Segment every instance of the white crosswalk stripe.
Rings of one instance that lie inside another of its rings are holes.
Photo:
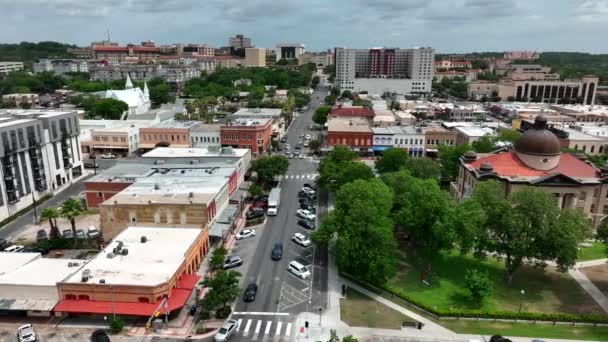
[[[276,332],[275,330],[275,335],[280,335],[281,329],[283,324],[284,323],[280,321],[277,323]]]
[[[267,322],[264,333],[266,335],[268,335],[270,331],[272,325],[272,321],[268,321],[270,322]]]
[[[312,174],[290,174],[286,175],[283,177],[285,180],[292,179],[312,179],[316,178],[318,174],[316,173]]]
[[[251,325],[252,321],[253,320],[249,319],[246,324],[244,331],[244,335],[247,336],[248,333]]]
[[[255,341],[259,339],[263,341],[268,337],[274,337],[275,339],[281,336],[289,337],[291,335],[292,323],[279,320],[270,320],[248,319],[237,319],[237,326],[235,334],[239,334],[244,337],[248,337],[252,340]]]
[[[255,334],[258,334],[261,328],[262,322],[262,320],[258,320],[255,330]]]
[[[291,333],[291,331],[292,323],[288,323],[287,326],[285,333],[285,336],[289,337]]]
[[[238,319],[237,324],[236,332],[237,331],[239,331],[242,325],[242,323],[243,319]]]

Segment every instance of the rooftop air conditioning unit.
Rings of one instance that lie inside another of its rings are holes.
[[[153,163],[156,165],[162,165],[166,162],[163,160],[157,160]]]
[[[124,256],[128,255],[128,249],[125,248],[121,250],[121,254]]]
[[[101,284],[105,284],[105,279],[100,279],[99,282]]]
[[[147,241],[147,237],[145,236],[141,236],[141,240],[140,238],[141,243],[146,243]]]

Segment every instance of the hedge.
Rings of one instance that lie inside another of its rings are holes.
[[[431,314],[436,316],[440,319],[444,317],[451,317],[497,319],[507,319],[516,320],[539,321],[562,322],[583,323],[599,323],[608,324],[608,315],[596,314],[578,314],[556,313],[540,313],[524,312],[502,311],[494,311],[490,312],[486,311],[464,310],[450,309],[446,310],[438,309],[428,306],[424,303],[398,291],[382,286],[380,290],[397,297]],[[350,275],[341,273],[341,275],[368,288],[377,288],[374,286],[366,283]]]

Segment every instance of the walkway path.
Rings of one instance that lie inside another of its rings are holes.
[[[580,262],[576,263],[575,267],[568,272],[579,284],[596,302],[607,314],[608,312],[608,298],[600,289],[595,286],[581,270],[581,268],[597,266],[605,264],[608,262],[608,259],[598,259],[596,260],[592,260]]]

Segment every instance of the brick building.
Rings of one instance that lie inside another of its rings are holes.
[[[331,147],[341,145],[350,147],[354,150],[360,152],[373,152],[372,148],[373,144],[373,132],[367,119],[353,116],[354,117],[330,117],[328,121],[328,146]]]
[[[238,119],[228,124],[220,126],[221,138],[221,142],[222,146],[231,146],[237,148],[245,148],[250,149],[253,155],[257,155],[265,153],[269,150],[272,137],[272,119]]]
[[[191,142],[190,131],[199,125],[199,122],[189,121],[184,122],[169,122],[161,123],[148,127],[143,127],[139,129],[140,143],[139,147],[143,150],[150,150],[159,147],[191,147]]]

